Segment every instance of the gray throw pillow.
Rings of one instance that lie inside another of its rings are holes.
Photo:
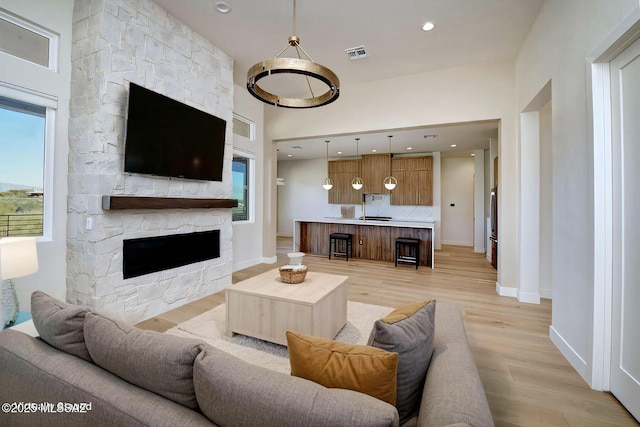
[[[87,307],[71,305],[56,299],[40,291],[34,291],[31,296],[31,312],[34,325],[41,339],[57,349],[90,362],[92,359],[86,347],[84,336],[85,315],[90,312]]]
[[[382,319],[376,320],[369,339],[368,344],[375,347],[399,354],[397,376],[396,407],[398,411],[401,424],[410,419],[414,414],[420,402],[427,372],[433,351],[434,341],[435,317],[436,301],[432,300],[415,303],[396,309]]]
[[[150,331],[144,331],[124,323],[93,314],[88,314],[85,324],[85,340],[90,354],[96,364],[106,370],[131,383],[165,397],[191,409],[198,409],[193,382],[193,367],[195,358],[202,351],[203,343],[195,340],[168,335]]]

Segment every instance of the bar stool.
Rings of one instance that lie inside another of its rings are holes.
[[[331,259],[332,255],[337,256],[344,256],[348,262],[349,257],[353,258],[352,238],[352,234],[346,233],[331,233],[329,237],[330,237],[329,253],[329,259]],[[344,249],[344,251],[338,251],[340,244]],[[344,242],[341,245],[340,242]]]
[[[397,267],[399,262],[415,263],[416,270],[420,263],[420,239],[410,238],[397,238],[395,241],[395,266]],[[408,251],[410,255],[406,255]]]

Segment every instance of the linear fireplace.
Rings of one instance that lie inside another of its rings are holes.
[[[123,275],[125,279],[194,263],[220,257],[220,229],[202,232],[124,240],[123,245]]]

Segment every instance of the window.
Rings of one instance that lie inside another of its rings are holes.
[[[250,159],[246,157],[234,156],[232,166],[233,187],[232,192],[232,197],[238,200],[238,206],[232,209],[232,221],[247,221],[250,219],[249,210],[250,205],[249,200],[249,173]]]
[[[55,72],[57,68],[57,52],[58,36],[48,31],[29,22],[0,10],[0,51],[24,60],[49,68]]]
[[[255,140],[255,124],[250,120],[236,114],[234,114],[232,124],[233,122],[233,130],[234,134],[241,136],[250,140]]]
[[[46,122],[46,107],[36,105],[0,96],[0,166],[0,236],[43,236],[44,166]]]

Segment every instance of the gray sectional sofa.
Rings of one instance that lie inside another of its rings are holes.
[[[11,329],[0,332],[0,401],[3,405],[0,425],[23,426],[225,426],[368,426],[398,426],[399,419],[396,407],[356,391],[327,388],[302,378],[281,374],[249,364],[198,341],[143,331],[92,313],[86,309],[57,302],[44,294],[33,294],[32,310],[40,339]],[[482,385],[468,345],[460,310],[452,304],[439,304],[436,311],[434,347],[417,416],[406,422],[406,426],[494,426]]]

